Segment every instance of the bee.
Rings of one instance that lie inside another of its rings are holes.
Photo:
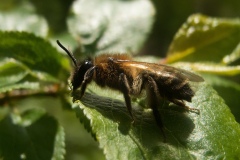
[[[191,108],[185,105],[184,101],[191,102],[194,92],[190,86],[189,81],[196,82],[201,82],[205,80],[201,77],[188,71],[160,64],[141,62],[135,61],[131,59],[132,58],[125,54],[103,54],[94,58],[89,58],[79,63],[77,61],[69,51],[57,40],[57,44],[66,52],[73,62],[75,66],[71,80],[73,92],[80,88],[80,98],[83,96],[88,84],[92,81],[95,81],[96,84],[102,87],[107,87],[116,90],[120,91],[123,95],[127,109],[134,123],[135,120],[132,110],[131,100],[131,96],[139,96],[144,89],[146,91],[147,103],[152,110],[155,120],[163,135],[164,140],[165,142],[166,138],[164,131],[164,126],[161,119],[161,116],[158,110],[159,103],[159,99],[163,98],[189,111],[195,111],[199,112],[199,109]]]

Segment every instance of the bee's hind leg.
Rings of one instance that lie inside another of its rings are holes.
[[[148,104],[151,109],[152,109],[155,120],[162,133],[163,137],[163,141],[166,142],[166,136],[164,130],[164,126],[162,122],[161,116],[159,112],[157,107],[158,105],[158,97],[159,93],[157,85],[154,79],[150,76],[147,77],[148,85],[146,88],[148,100]]]
[[[193,112],[197,114],[200,114],[200,110],[195,108],[193,108],[186,106],[186,104],[181,100],[175,99],[171,99],[170,101],[179,106],[183,108],[187,111]]]

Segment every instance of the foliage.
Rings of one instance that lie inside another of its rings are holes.
[[[92,142],[88,142],[85,133],[83,139],[78,139],[75,135],[83,134],[79,127],[78,119],[96,140],[103,151],[106,159],[222,159],[239,159],[240,150],[238,146],[240,139],[240,130],[239,123],[240,119],[238,98],[240,94],[240,53],[240,19],[215,18],[197,14],[191,15],[178,31],[170,45],[166,58],[161,60],[152,56],[134,57],[142,61],[166,62],[171,65],[196,72],[205,78],[205,82],[196,85],[196,94],[189,106],[200,109],[200,115],[193,113],[186,113],[180,110],[177,106],[172,104],[159,107],[166,129],[167,143],[163,143],[163,137],[153,118],[151,110],[145,106],[145,99],[133,99],[133,111],[136,118],[136,123],[132,124],[121,94],[111,90],[100,88],[93,83],[89,86],[85,95],[80,100],[78,94],[74,94],[75,103],[71,102],[67,81],[71,68],[66,56],[59,52],[55,42],[57,38],[65,45],[77,48],[82,56],[92,54],[100,54],[104,52],[127,52],[135,55],[143,45],[150,31],[154,21],[155,11],[150,1],[119,1],[95,0],[93,1],[75,1],[72,6],[72,12],[67,21],[63,21],[68,12],[62,1],[60,6],[56,7],[53,13],[60,13],[57,8],[62,8],[65,12],[54,23],[68,23],[69,33],[58,33],[67,28],[65,24],[62,29],[49,22],[53,16],[49,16],[39,3],[35,1],[25,1],[12,8],[5,4],[8,9],[2,10],[0,30],[0,158],[7,159],[63,159],[67,158],[74,159],[74,155],[70,157],[67,153],[77,149],[72,144],[92,146]],[[81,150],[92,154],[92,159],[103,158],[97,153],[93,152],[88,148]],[[36,8],[38,13],[45,16],[36,15],[33,4]],[[22,22],[18,17],[23,17]],[[76,113],[76,119],[72,113]],[[68,1],[66,6],[70,6]],[[10,22],[14,22],[12,27]]]

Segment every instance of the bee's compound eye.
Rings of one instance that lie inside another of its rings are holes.
[[[84,62],[84,66],[92,66],[92,61],[88,60],[85,60]]]
[[[90,68],[94,65],[93,64],[91,60],[85,60],[82,64],[80,68],[82,69],[80,70],[84,70],[85,73],[89,68]]]

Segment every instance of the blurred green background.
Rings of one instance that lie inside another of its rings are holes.
[[[189,16],[195,13],[201,13],[209,16],[220,17],[230,17],[234,18],[240,16],[240,0],[234,0],[223,1],[213,0],[188,0],[184,1],[164,0],[153,0],[152,3],[156,11],[155,20],[150,33],[144,45],[139,51],[141,55],[160,55],[164,57],[172,40],[174,35],[180,27],[186,20]],[[46,110],[52,115],[58,119],[60,124],[65,128],[66,140],[66,159],[104,159],[103,151],[98,148],[98,144],[78,121],[74,112],[67,110],[60,108],[61,103],[57,100],[53,98],[45,97],[38,99],[33,97],[31,101],[27,100],[27,101],[22,100],[21,104],[26,106],[28,104],[34,103],[40,106],[48,106],[45,104],[52,103],[57,107],[52,108],[46,107]],[[71,15],[71,5],[74,0],[53,0],[49,1],[45,0],[40,1],[38,0],[1,0],[0,5],[1,14],[7,14],[15,10],[17,6],[27,2],[34,6],[36,13],[42,16],[46,19],[49,28],[46,32],[49,37],[58,36],[67,32],[67,25],[66,20],[69,15]],[[19,21],[17,25],[21,25],[21,21]],[[0,24],[1,26],[5,24]]]

